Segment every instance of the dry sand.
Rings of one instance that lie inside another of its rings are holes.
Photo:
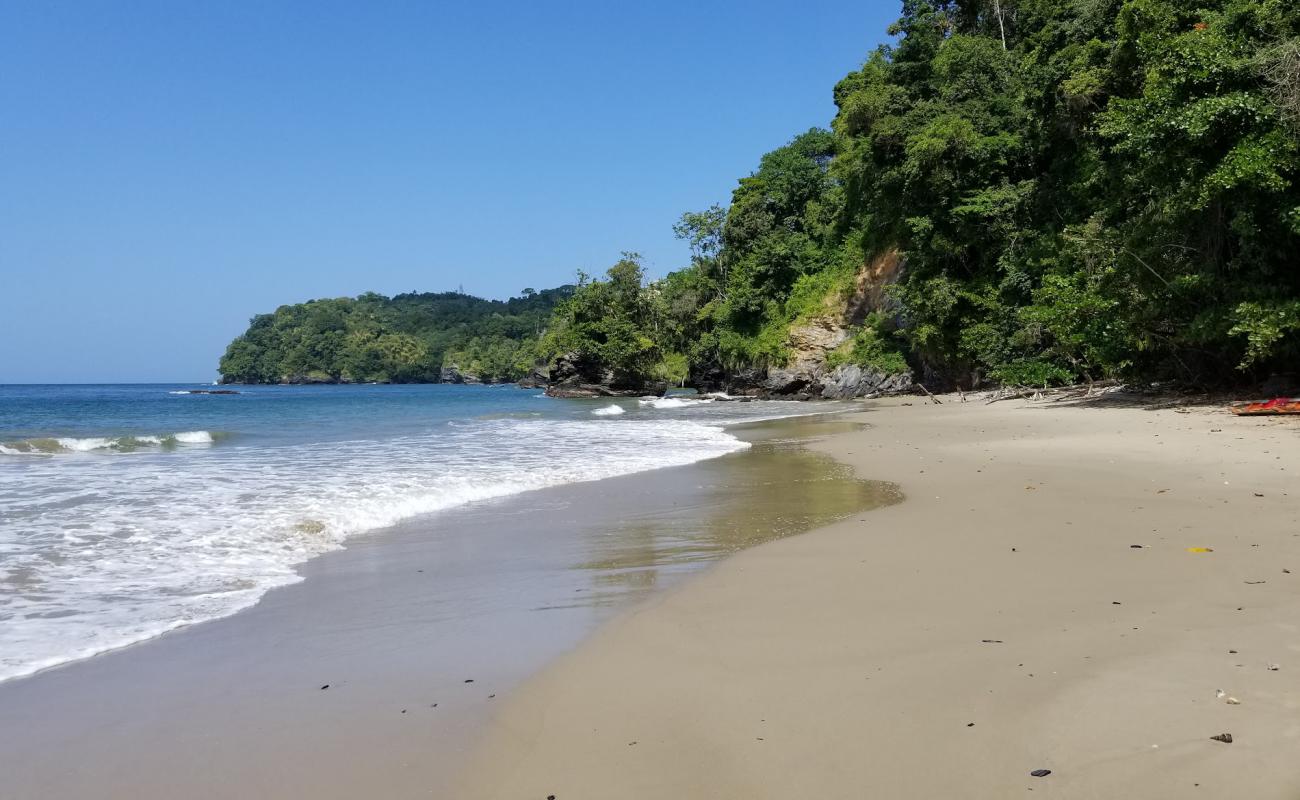
[[[1154,410],[1108,403],[1081,407],[1011,401],[990,405],[948,401],[939,406],[917,399],[879,403],[861,417],[873,427],[829,438],[817,446],[855,466],[862,477],[900,482],[909,500],[802,536],[772,542],[732,557],[706,574],[614,621],[505,700],[456,797],[579,800],[630,798],[977,798],[1040,797],[1083,798],[1300,798],[1300,427],[1294,420],[1234,418],[1220,410]],[[1210,739],[1231,732],[1231,745]],[[1230,706],[1216,689],[1241,700]]]

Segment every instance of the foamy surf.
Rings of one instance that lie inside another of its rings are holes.
[[[0,681],[157,636],[182,625],[231,614],[256,602],[267,590],[300,580],[293,566],[342,545],[350,537],[420,515],[536,489],[690,463],[743,449],[746,445],[717,427],[688,421],[572,421],[488,420],[460,422],[454,432],[382,442],[353,441],[306,448],[255,451],[247,446],[218,449],[170,470],[142,459],[124,459],[106,475],[98,460],[30,460],[23,485],[45,487],[41,501],[61,511],[24,519],[27,549],[10,555],[0,585],[10,619],[0,630]],[[34,492],[0,478],[0,515],[11,516],[15,506],[35,502]],[[110,440],[78,439],[74,446],[91,450],[108,448]],[[90,503],[76,501],[96,485],[103,499]],[[159,451],[157,459],[177,458]]]
[[[155,387],[0,387],[0,550],[0,679],[11,678],[140,641],[189,624],[228,615],[253,604],[271,588],[299,581],[296,565],[361,535],[414,517],[538,489],[693,463],[746,448],[725,426],[807,411],[789,403],[714,403],[691,398],[650,398],[647,404],[535,399],[529,390],[474,387],[266,387],[253,404],[177,404],[166,394],[183,386]],[[41,427],[106,433],[39,437]],[[226,439],[221,430],[239,430],[239,437]]]
[[[668,409],[683,408],[701,405],[712,401],[708,399],[699,397],[681,397],[668,396],[664,397],[649,397],[638,399],[641,405],[657,409]]]
[[[215,441],[213,434],[207,431],[190,431],[173,434],[173,438],[179,443],[194,444],[209,444]]]
[[[192,445],[199,444],[213,444],[217,439],[212,432],[199,430],[155,435],[131,435],[111,437],[37,437],[0,443],[0,455],[51,455],[73,453],[89,453],[98,451],[113,452],[133,452],[141,448],[164,447],[180,444]]]

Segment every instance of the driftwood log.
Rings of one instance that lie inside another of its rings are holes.
[[[990,404],[1009,399],[1027,399],[1033,401],[1048,399],[1055,402],[1091,397],[1097,390],[1121,385],[1119,381],[1106,380],[1052,388],[1043,387],[1042,389],[1018,386],[1000,388],[985,404]]]
[[[934,404],[942,404],[942,402],[926,388],[923,384],[917,383],[916,386],[920,388],[929,398]]]

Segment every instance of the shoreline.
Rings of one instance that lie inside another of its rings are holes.
[[[1289,765],[1300,734],[1293,722],[1300,692],[1292,674],[1300,665],[1300,506],[1293,492],[1300,465],[1296,426],[1287,421],[1237,418],[1221,408],[1127,407],[1117,398],[1077,405],[1008,401],[994,405],[902,399],[875,402],[863,416],[873,427],[813,444],[870,477],[897,481],[910,501],[737,554],[669,593],[610,622],[513,694],[460,778],[455,797],[643,798],[928,797],[1000,798],[1035,790],[1037,796],[1294,798],[1300,791],[1300,771]],[[1210,739],[1231,732],[1232,744]]]
[[[557,486],[453,509],[349,540],[347,546],[300,565],[302,581],[266,592],[251,608],[0,684],[0,771],[6,775],[5,797],[192,797],[356,797],[381,788],[384,797],[425,797],[438,794],[485,725],[491,709],[525,678],[572,647],[613,614],[761,536],[788,534],[822,524],[824,509],[837,514],[888,498],[841,467],[797,443],[809,430],[842,428],[834,416],[813,416],[727,427],[754,446],[719,458],[599,480]]]
[[[574,438],[570,463],[558,465],[548,457],[530,459],[533,470],[513,475],[499,473],[477,481],[450,480],[393,498],[381,491],[382,504],[359,492],[345,493],[344,488],[365,483],[366,474],[360,470],[338,476],[332,489],[347,496],[329,503],[298,503],[283,490],[295,482],[293,474],[280,485],[277,501],[252,510],[251,519],[229,503],[214,508],[201,501],[183,515],[166,513],[170,510],[188,507],[197,490],[150,509],[153,498],[132,498],[135,505],[120,502],[116,509],[130,509],[111,519],[99,514],[68,521],[82,525],[115,524],[115,535],[130,541],[136,532],[121,529],[162,520],[176,528],[196,519],[228,520],[224,530],[213,531],[212,541],[237,541],[235,527],[242,531],[269,530],[269,536],[242,543],[274,552],[280,540],[296,538],[292,546],[251,566],[243,559],[248,553],[233,546],[222,554],[228,563],[238,564],[210,594],[197,589],[188,596],[179,592],[169,608],[165,589],[154,608],[92,627],[79,608],[67,609],[57,605],[16,609],[17,619],[58,619],[66,632],[71,621],[73,632],[62,639],[51,636],[54,647],[32,636],[33,647],[17,637],[0,637],[0,670],[0,684],[140,644],[203,622],[225,618],[254,606],[269,590],[299,582],[298,569],[320,555],[349,546],[351,542],[432,514],[451,513],[477,502],[511,498],[536,490],[642,473],[667,466],[686,465],[746,446],[725,430],[736,423],[723,419],[715,423],[702,421],[716,436],[695,437],[699,447],[622,450],[620,459],[593,459],[588,453],[601,451],[601,445]],[[169,433],[127,424],[83,430],[44,431],[0,442],[0,454],[10,453],[15,459],[6,461],[21,486],[24,470],[46,470],[36,478],[51,483],[75,483],[78,478],[56,477],[55,469],[90,466],[89,454],[114,457],[139,450],[148,460],[169,451],[184,453],[194,444],[197,454],[225,460],[247,445],[248,432],[222,426],[239,420],[189,419]],[[40,530],[46,519],[23,517],[21,507],[13,526],[18,532],[29,526]],[[28,591],[37,584],[20,569],[16,580],[8,582],[10,590]],[[578,411],[577,422],[590,421],[585,404],[562,404]],[[112,497],[132,481],[120,485],[98,487],[103,497]],[[293,473],[292,458],[279,460],[272,469]],[[248,486],[248,495],[271,494],[265,486]],[[431,459],[427,451],[412,455],[407,447],[407,460]],[[396,454],[387,453],[371,462],[395,462]],[[315,448],[338,443],[321,444],[313,442],[303,456],[310,459]],[[171,535],[166,524],[144,532]],[[486,413],[470,421],[511,418]],[[657,458],[643,464],[640,453],[657,452]],[[238,472],[245,467],[236,463],[215,469]],[[138,573],[165,572],[140,563]],[[177,394],[172,385],[159,385],[170,395]],[[349,452],[337,464],[361,456]],[[513,459],[528,462],[528,453],[520,453]],[[514,419],[530,420],[530,413],[520,413]],[[311,476],[302,476],[297,482],[311,484]],[[170,466],[159,463],[157,469],[164,473]],[[121,459],[115,466],[123,467],[131,462]],[[289,452],[281,449],[265,451],[274,454]],[[111,556],[99,563],[113,564]],[[57,538],[58,530],[45,532]],[[93,635],[76,636],[84,630]]]

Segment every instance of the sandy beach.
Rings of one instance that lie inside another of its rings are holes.
[[[351,540],[347,547],[301,565],[302,582],[271,591],[247,611],[181,629],[142,643],[0,684],[0,798],[7,800],[230,798],[418,798],[455,796],[448,784],[483,732],[492,710],[524,680],[615,615],[735,551],[780,535],[796,534],[899,497],[892,486],[861,481],[842,465],[801,445],[806,435],[857,429],[835,418],[807,417],[738,428],[737,433],[755,444],[747,450],[696,464],[562,486],[449,510]]]
[[[859,418],[871,427],[826,438],[816,446],[855,467],[861,477],[897,481],[909,499],[805,535],[768,543],[744,552],[609,624],[497,706],[491,729],[452,796],[468,798],[1002,798],[1020,796],[1075,798],[1292,798],[1300,796],[1300,503],[1296,495],[1300,458],[1295,420],[1235,418],[1222,408],[1178,408],[1112,401],[1079,406],[1017,400],[991,404],[910,398],[873,403]]]

